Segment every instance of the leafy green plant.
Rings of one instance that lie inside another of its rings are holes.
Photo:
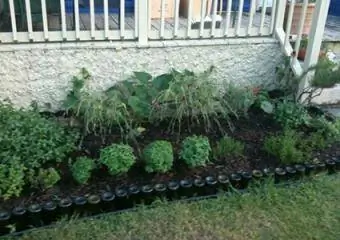
[[[203,136],[194,136],[196,135],[189,137],[185,138],[183,142],[182,143],[181,150],[179,154],[180,157],[189,167],[204,166],[209,162],[209,156],[211,151],[211,147],[208,138]]]
[[[334,86],[336,84],[340,83],[340,67],[326,57],[322,57],[324,58],[319,59],[317,66],[316,65],[315,75],[311,83],[312,87],[323,88],[330,88]]]
[[[232,138],[228,136],[224,136],[223,138],[218,141],[216,145],[213,149],[213,155],[215,160],[224,159],[222,158],[229,157],[238,157],[243,155],[244,151],[244,143],[243,143]]]
[[[144,149],[143,154],[143,158],[146,163],[145,170],[148,172],[159,172],[164,173],[168,171],[172,168],[174,158],[173,155],[173,149],[171,143],[166,141],[155,141],[150,144]]]
[[[99,162],[105,165],[108,169],[111,175],[116,175],[120,174],[127,173],[132,166],[135,162],[136,158],[133,152],[133,148],[128,145],[122,144],[114,144],[112,145],[107,147],[103,149],[101,149]]]
[[[16,159],[11,159],[13,160],[9,163],[5,164],[4,163],[0,163],[0,197],[6,200],[14,196],[18,197],[21,193],[25,184],[24,175],[25,177],[25,172],[26,168],[25,167],[21,162]]]
[[[41,116],[37,112],[28,110],[16,110],[11,105],[5,104],[7,105],[1,104],[0,107],[0,163],[8,164],[15,159],[22,163],[27,169],[37,169],[47,162],[60,162],[64,160],[68,153],[69,153],[76,149],[76,143],[78,139],[78,135],[75,132],[69,131],[61,126],[56,122],[50,119],[46,119]]]
[[[324,117],[320,117],[318,118],[313,118],[310,122],[309,126],[317,131],[319,135],[323,138],[326,143],[332,143],[336,142],[340,140],[340,121],[338,118],[335,122],[331,122],[329,121]]]
[[[72,164],[71,169],[72,175],[76,182],[77,182],[80,184],[86,184],[90,178],[92,172],[95,167],[96,164],[95,164],[94,160],[87,157],[78,157],[74,163]]]
[[[188,122],[188,128],[199,123],[203,123],[206,131],[210,131],[215,123],[223,132],[223,128],[220,123],[219,118],[222,117],[229,121],[229,126],[231,126],[230,115],[232,114],[236,115],[235,111],[233,111],[227,101],[223,100],[223,94],[220,90],[219,86],[210,80],[209,77],[213,70],[213,66],[209,69],[199,74],[186,70],[181,72],[174,70],[171,72],[173,79],[169,84],[169,87],[160,93],[158,97],[153,101],[152,115],[157,121],[161,120],[170,119],[169,129],[173,132],[181,133],[182,125],[186,119]]]
[[[268,114],[272,114],[274,112],[275,106],[271,100],[267,91],[260,91],[257,96],[254,104],[257,108],[262,109],[262,111],[263,111]]]
[[[275,156],[279,159],[281,163],[286,164],[297,163],[306,161],[311,153],[305,152],[298,148],[302,141],[302,136],[298,133],[293,130],[285,130],[282,135],[275,136],[271,136],[265,139],[264,146],[264,150],[271,155]]]
[[[48,189],[52,187],[57,183],[59,182],[61,178],[59,174],[56,169],[52,168],[47,168],[49,169],[40,169],[39,172],[38,177],[39,185],[44,189]]]
[[[67,97],[64,101],[63,105],[67,111],[72,113],[83,122],[85,132],[92,132],[102,134],[109,132],[113,126],[118,126],[123,134],[126,130],[131,128],[131,119],[127,107],[122,98],[121,92],[115,89],[101,93],[90,93],[86,88],[87,84],[91,78],[90,75],[86,69],[82,69],[80,76],[73,77],[73,85],[72,90],[68,93]]]
[[[308,125],[310,120],[311,120],[311,117],[306,109],[304,105],[298,103],[288,98],[284,98],[282,101],[278,102],[274,113],[274,119],[284,127],[293,128],[297,128],[303,125]]]
[[[230,83],[225,85],[225,93],[224,95],[223,100],[228,103],[230,107],[234,112],[242,114],[246,116],[250,107],[255,103],[256,97],[252,90],[248,88],[243,88],[233,85],[235,84]]]

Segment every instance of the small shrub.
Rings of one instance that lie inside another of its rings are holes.
[[[204,166],[209,162],[209,157],[211,150],[210,144],[208,138],[203,136],[190,136],[192,137],[187,137],[182,143],[180,154],[180,157],[189,167]]]
[[[71,170],[73,178],[80,184],[86,184],[90,178],[91,176],[92,171],[95,167],[95,163],[94,160],[87,157],[78,157],[71,167]]]
[[[303,162],[307,160],[306,158],[311,154],[307,152],[304,152],[297,147],[301,144],[302,140],[301,135],[292,130],[286,130],[283,135],[277,136],[271,136],[266,139],[264,143],[264,150],[268,153],[278,158],[282,163],[286,164]]]
[[[238,157],[243,155],[245,144],[232,138],[228,136],[226,136],[219,141],[218,141],[214,149],[213,150],[213,155],[215,160],[224,159],[222,158],[229,157]]]
[[[251,106],[255,103],[256,97],[252,90],[251,89],[238,87],[230,83],[231,84],[226,84],[225,90],[224,99],[229,105],[230,107],[234,112],[242,114],[246,116]]]
[[[11,163],[7,164],[0,164],[0,197],[6,200],[14,196],[18,197],[21,193],[25,184],[24,175],[25,177],[25,172],[26,168],[24,166],[21,162],[17,160],[13,160]]]
[[[120,174],[127,173],[132,166],[135,162],[136,158],[133,152],[133,148],[128,145],[122,144],[114,144],[105,148],[100,151],[100,157],[99,161],[106,166],[107,166],[109,171],[111,175],[116,175]]]
[[[146,165],[145,170],[148,172],[159,172],[164,173],[168,171],[172,168],[173,162],[173,149],[171,143],[170,143],[166,141],[155,141],[147,146],[144,150],[143,155],[144,161],[145,159]]]
[[[53,168],[49,168],[47,169],[41,169],[39,170],[38,179],[40,186],[44,189],[48,189],[52,187],[58,182],[61,180],[59,173]]]

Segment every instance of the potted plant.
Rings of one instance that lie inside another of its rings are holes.
[[[290,35],[294,35],[298,34],[300,22],[301,16],[302,18],[303,6],[303,0],[296,0],[294,7],[293,17],[292,21]],[[303,28],[303,34],[308,35],[309,35],[310,30],[312,22],[313,15],[315,8],[315,4],[316,0],[309,0],[308,3],[307,10],[305,18],[305,20]],[[288,0],[288,1],[285,12],[284,28],[286,29],[287,28],[289,9],[291,5],[291,0]]]
[[[301,41],[297,57],[299,61],[304,61],[306,55],[308,43],[308,37],[305,35],[304,35]],[[319,54],[319,58],[325,57],[326,55],[326,51],[324,46],[322,43],[321,49]]]

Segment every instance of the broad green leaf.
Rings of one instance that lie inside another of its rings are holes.
[[[268,101],[264,101],[262,102],[261,103],[261,109],[265,112],[269,114],[273,113],[274,108],[273,104]]]
[[[152,77],[149,73],[145,72],[134,72],[134,77],[135,75],[136,79],[143,83],[147,83],[148,81],[152,79]]]

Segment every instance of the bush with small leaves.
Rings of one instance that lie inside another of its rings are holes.
[[[148,172],[159,172],[164,173],[168,171],[172,168],[173,162],[173,149],[171,143],[166,141],[155,141],[147,146],[144,150],[143,153],[143,157],[146,163],[145,170]]]
[[[61,178],[59,174],[56,169],[52,168],[47,168],[49,169],[40,169],[39,172],[38,177],[39,185],[44,189],[48,189],[52,187],[58,182],[59,182]]]
[[[245,144],[232,138],[228,136],[226,136],[221,139],[221,140],[217,142],[216,146],[213,149],[213,155],[215,160],[224,159],[222,158],[229,157],[238,157],[243,155]]]
[[[24,173],[26,169],[22,163],[21,163],[17,160],[13,160],[11,163],[7,164],[0,164],[0,198],[2,198],[6,200],[13,196],[14,196],[18,197],[22,191],[25,184],[25,173]]]
[[[182,143],[180,154],[180,157],[189,167],[204,166],[209,162],[209,156],[211,151],[211,147],[208,138],[203,136],[194,136],[187,137]]]
[[[132,147],[128,145],[122,144],[114,144],[105,148],[100,151],[100,158],[99,160],[101,164],[105,165],[108,169],[110,174],[113,175],[117,175],[125,173],[127,173],[131,167],[132,167],[136,160]]]
[[[78,157],[71,167],[71,169],[72,175],[76,182],[80,184],[86,184],[90,178],[91,176],[91,174],[96,165],[93,159],[87,158],[89,157]]]
[[[271,136],[266,139],[264,143],[264,150],[268,153],[278,158],[283,164],[287,164],[296,163],[307,161],[309,156],[310,156],[310,152],[304,151],[301,148],[303,140],[301,134],[298,133],[292,130],[285,130],[284,135],[275,136]]]

